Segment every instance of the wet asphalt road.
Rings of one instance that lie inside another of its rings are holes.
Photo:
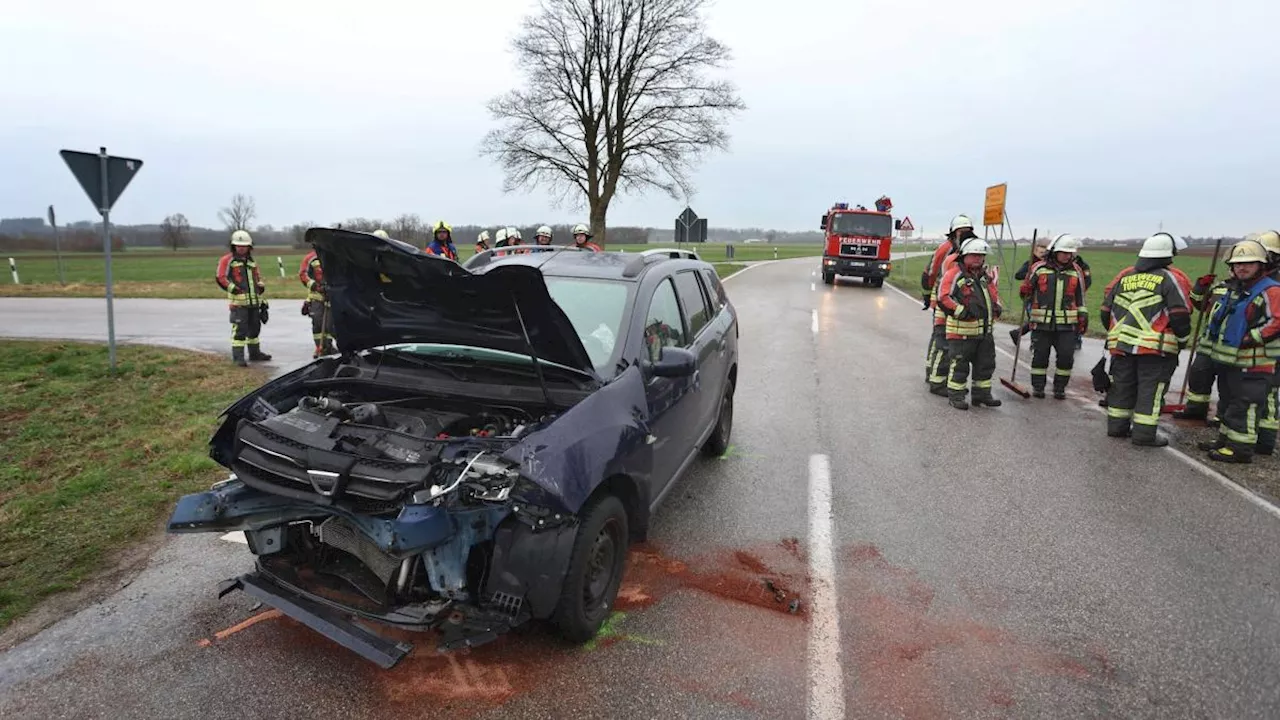
[[[836,667],[847,717],[1275,717],[1280,715],[1280,560],[1280,520],[1165,450],[1137,449],[1106,436],[1084,373],[1099,351],[1090,343],[1077,360],[1076,398],[1023,401],[998,388],[1004,407],[957,412],[923,389],[923,354],[929,321],[916,302],[886,287],[825,286],[812,274],[817,261],[806,259],[755,266],[725,284],[742,317],[741,365],[732,450],[724,458],[700,462],[659,512],[649,545],[636,550],[614,622],[593,647],[570,650],[535,627],[466,654],[439,657],[424,648],[385,673],[291,622],[253,609],[245,597],[214,598],[216,583],[251,566],[245,546],[199,535],[169,538],[142,574],[117,593],[0,656],[0,717],[543,717],[804,717],[809,673]],[[222,351],[225,346],[225,307],[217,301],[117,301],[117,329],[131,337]],[[823,579],[811,572],[812,526],[811,457],[825,455],[830,466],[835,605],[840,635],[833,654],[808,657],[814,589]],[[56,300],[0,301],[0,335],[73,335],[75,307]],[[290,365],[309,358],[308,327],[295,309],[274,314],[263,345]],[[802,603],[796,615],[764,591],[765,578]],[[998,374],[1007,375],[1011,360],[1001,354]]]

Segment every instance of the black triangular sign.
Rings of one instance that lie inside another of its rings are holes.
[[[66,150],[61,150],[60,154],[100,214],[111,209],[142,165],[142,161],[137,159],[107,156],[108,187],[105,208],[103,202],[100,154]]]

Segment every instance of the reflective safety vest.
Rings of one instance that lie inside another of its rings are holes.
[[[1075,263],[1065,268],[1046,261],[1037,261],[1030,268],[1020,287],[1020,297],[1030,301],[1029,319],[1032,328],[1045,330],[1078,329],[1087,318],[1083,270]]]
[[[324,301],[324,296],[320,289],[323,278],[323,272],[316,251],[312,250],[305,256],[301,262],[298,274],[299,280],[308,290],[307,301]]]
[[[1142,272],[1130,267],[1122,271],[1107,288],[1101,309],[1105,324],[1109,320],[1106,347],[1113,354],[1144,355],[1176,355],[1187,342],[1190,336],[1188,285],[1166,266]]]
[[[424,250],[429,254],[446,257],[456,262],[458,258],[456,250],[452,243],[442,243],[438,240],[432,240],[430,244]]]
[[[940,283],[939,304],[945,315],[946,339],[962,339],[977,338],[990,334],[993,329],[995,310],[1000,304],[998,289],[991,274],[984,268],[974,272],[967,272],[958,260],[953,262]]]
[[[1263,277],[1246,288],[1234,279],[1221,284],[1222,292],[1214,294],[1212,307],[1207,316],[1199,346],[1212,360],[1250,372],[1273,373],[1280,354],[1280,283],[1269,277]]]
[[[230,307],[255,306],[261,304],[260,288],[262,284],[257,262],[251,256],[237,257],[233,251],[222,256],[218,264],[215,280],[220,287],[227,292]]]

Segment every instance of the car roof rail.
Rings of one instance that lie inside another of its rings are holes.
[[[648,265],[665,259],[683,259],[702,260],[696,251],[673,248],[656,248],[639,252],[628,262],[623,271],[623,277],[635,277]]]
[[[485,266],[497,258],[535,253],[556,253],[568,251],[581,252],[595,252],[589,249],[563,245],[530,245],[520,244],[491,248],[472,255],[462,266],[469,269]],[[524,252],[514,252],[517,248]]]

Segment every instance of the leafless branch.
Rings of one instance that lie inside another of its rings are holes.
[[[256,216],[256,205],[253,197],[238,193],[232,197],[231,206],[222,208],[218,213],[220,221],[225,225],[228,231],[245,230],[249,229],[251,222]]]
[[[702,12],[710,0],[540,0],[538,11],[525,19],[513,47],[525,86],[492,99],[488,109],[499,125],[485,136],[480,153],[495,158],[504,175],[504,191],[545,187],[561,202],[572,198],[588,208],[594,234],[602,241],[608,205],[618,192],[659,190],[674,198],[694,192],[689,175],[709,151],[728,149],[727,122],[731,115],[746,108],[731,83],[713,77],[731,58],[727,48],[705,34]]]

